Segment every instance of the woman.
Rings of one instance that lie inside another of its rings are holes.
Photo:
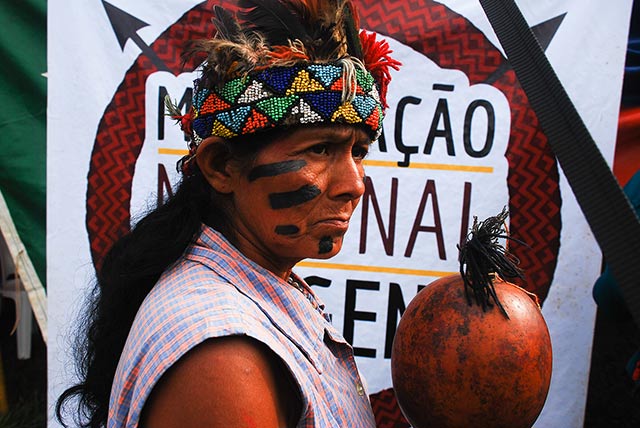
[[[79,423],[88,427],[375,427],[372,411],[354,360],[352,349],[330,323],[323,306],[306,283],[291,271],[304,258],[330,258],[339,252],[351,216],[364,191],[363,160],[372,142],[379,136],[390,67],[397,68],[386,43],[356,31],[355,12],[349,2],[329,0],[263,2],[240,0],[242,28],[230,13],[216,7],[216,38],[197,44],[207,55],[201,77],[195,82],[192,112],[183,116],[169,103],[170,110],[191,138],[189,154],[179,162],[184,177],[178,191],[167,203],[141,220],[131,232],[114,245],[98,270],[98,286],[86,320],[87,337],[79,352],[80,382],[63,393],[56,408],[60,421],[65,403],[73,397],[79,398]]]

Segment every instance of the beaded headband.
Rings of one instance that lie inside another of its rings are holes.
[[[373,139],[377,139],[381,131],[382,107],[373,77],[367,70],[355,68],[351,82],[344,78],[344,64],[312,64],[270,68],[246,77],[240,77],[227,82],[218,90],[196,90],[193,102],[193,113],[192,134],[197,144],[204,138],[211,135],[227,138],[253,133],[273,127],[301,124],[342,123],[364,125]]]
[[[197,47],[208,56],[201,67],[201,77],[195,81],[191,110],[184,115],[168,97],[165,101],[170,116],[179,121],[182,129],[190,137],[189,154],[178,162],[178,168],[185,174],[190,174],[198,145],[207,137],[216,136],[228,139],[278,127],[340,123],[361,126],[375,141],[382,132],[382,121],[386,104],[386,89],[391,78],[389,68],[399,69],[400,63],[389,56],[391,52],[387,42],[376,40],[376,34],[358,30],[357,14],[350,0],[238,0],[242,28],[234,15],[218,6],[214,8],[217,33],[215,38],[200,42]]]

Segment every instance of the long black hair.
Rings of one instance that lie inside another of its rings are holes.
[[[76,425],[85,428],[100,428],[106,426],[111,386],[121,354],[138,309],[163,272],[180,257],[196,237],[203,223],[222,233],[233,243],[233,231],[221,202],[225,195],[218,194],[210,185],[196,166],[190,175],[184,176],[175,193],[165,203],[149,213],[111,247],[97,272],[93,289],[78,325],[79,333],[75,340],[74,354],[79,382],[64,391],[56,402],[56,418],[66,427],[64,413],[73,398],[77,400],[77,411],[73,412]],[[231,158],[238,162],[241,168],[246,168],[261,149],[285,133],[288,129],[284,128],[250,136],[242,136],[226,141],[225,147]]]
[[[221,232],[234,244],[234,238],[229,215],[225,213],[225,195],[217,194],[197,170],[191,175],[186,176],[172,198],[139,221],[131,231],[114,244],[102,262],[88,306],[79,328],[86,333],[79,336],[75,351],[80,382],[64,391],[56,403],[56,416],[64,426],[63,411],[72,399],[77,399],[76,423],[84,428],[100,428],[106,425],[111,387],[119,359],[135,316],[142,302],[164,271],[182,255],[204,223]],[[201,43],[197,42],[187,56],[195,57],[197,51],[209,52],[200,84],[205,87],[227,81],[230,71],[242,74],[261,66],[274,66],[277,56],[254,55],[269,47],[285,47],[289,54],[277,63],[284,66],[289,61],[299,62],[299,46],[291,47],[291,39],[303,40],[305,53],[312,62],[336,61],[346,55],[371,60],[383,98],[389,78],[387,67],[397,68],[383,42],[368,43],[375,54],[370,58],[364,54],[350,1],[282,2],[276,14],[285,20],[271,19],[273,2],[241,0],[238,5],[246,11],[242,15],[243,20],[251,24],[243,30],[229,12],[217,7],[215,22],[219,37]],[[263,147],[289,131],[280,124],[276,130],[265,131],[259,138],[256,134],[234,138],[227,145],[231,159],[238,161],[242,169]],[[260,42],[257,47],[248,42]]]

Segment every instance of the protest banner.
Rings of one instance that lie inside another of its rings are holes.
[[[481,219],[498,213],[506,205],[510,212],[509,227],[513,236],[529,245],[512,247],[528,277],[521,285],[539,296],[554,346],[554,371],[550,393],[536,427],[582,427],[595,313],[590,289],[600,270],[601,255],[522,89],[478,3],[458,0],[379,1],[359,0],[361,27],[385,37],[403,67],[393,74],[383,135],[366,161],[366,192],[352,220],[342,253],[328,261],[303,260],[296,269],[323,299],[337,329],[353,344],[380,426],[404,426],[390,390],[389,358],[396,325],[410,299],[428,282],[458,270],[456,245],[465,237],[475,215]],[[126,232],[136,219],[171,195],[179,178],[174,165],[186,151],[186,142],[178,127],[164,115],[164,96],[170,96],[184,112],[190,107],[194,69],[183,66],[181,55],[187,40],[212,36],[212,5],[230,6],[230,1],[141,1],[63,2],[49,1],[48,225],[49,367],[50,400],[54,400],[73,375],[68,347],[73,324],[100,260],[116,238]],[[522,2],[518,4],[606,159],[612,161],[631,0],[604,9],[597,1]]]

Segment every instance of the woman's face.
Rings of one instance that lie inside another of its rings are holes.
[[[347,126],[324,126],[297,129],[278,139],[261,150],[249,168],[230,167],[230,180],[232,207],[231,219],[237,244],[243,253],[263,266],[276,272],[285,272],[303,258],[330,258],[339,252],[351,217],[364,191],[364,178],[363,159],[367,155],[371,141],[365,132],[358,128]]]

